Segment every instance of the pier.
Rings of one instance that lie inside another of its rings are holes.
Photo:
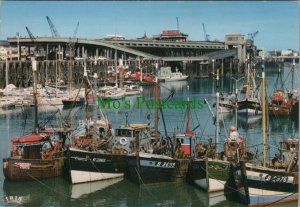
[[[17,53],[8,58],[9,69],[8,73],[9,77],[9,83],[13,83],[17,86],[28,86],[32,82],[30,69],[31,57],[35,57],[38,61],[39,81],[43,84],[47,80],[54,80],[57,75],[66,82],[70,66],[73,66],[72,73],[72,79],[75,84],[79,83],[82,78],[83,72],[80,68],[83,63],[83,58],[87,59],[89,69],[96,73],[101,80],[104,77],[105,71],[114,66],[116,58],[123,60],[125,66],[128,66],[129,70],[133,72],[140,67],[151,73],[155,62],[159,62],[165,66],[171,66],[173,70],[177,69],[188,75],[192,78],[207,77],[215,73],[218,68],[221,74],[235,74],[243,71],[245,59],[245,47],[238,46],[245,43],[245,41],[238,42],[230,41],[221,42],[217,41],[184,41],[180,42],[172,41],[159,41],[151,39],[119,40],[93,39],[62,37],[23,37],[17,36],[8,38],[9,45],[17,48]],[[0,87],[4,87],[5,79],[6,61],[0,61],[0,79],[2,83]],[[243,37],[243,35],[237,34],[233,34],[234,36]],[[56,71],[58,66],[59,74]]]

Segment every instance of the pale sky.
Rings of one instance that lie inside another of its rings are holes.
[[[252,2],[246,1],[229,2],[223,1],[216,2],[208,1],[186,1],[130,1],[126,2],[122,1],[91,1],[87,2],[79,1],[72,2],[60,1],[3,1],[1,8],[1,39],[5,39],[10,36],[15,36],[18,31],[21,36],[28,36],[25,26],[28,26],[32,33],[36,36],[51,36],[51,32],[45,16],[49,16],[57,29],[61,36],[73,36],[76,25],[78,21],[80,22],[77,37],[96,38],[101,38],[109,34],[118,34],[130,39],[143,36],[145,31],[148,36],[157,35],[161,31],[167,29],[177,29],[176,16],[179,20],[179,27],[183,33],[189,34],[189,40],[204,40],[204,35],[202,25],[204,23],[211,40],[217,39],[223,41],[226,33],[239,32],[245,35],[259,31],[255,39],[255,43],[259,48],[264,47],[268,50],[275,50],[291,49],[298,50],[299,46],[299,7],[297,1]]]

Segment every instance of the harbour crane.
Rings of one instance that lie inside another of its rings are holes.
[[[202,23],[203,29],[205,40],[206,41],[210,41],[209,38],[209,36],[206,32],[205,26],[204,23]]]
[[[51,20],[47,15],[46,18],[50,27],[51,33],[52,33],[52,37],[59,37],[60,36],[54,25]]]
[[[30,38],[33,43],[36,39],[27,26],[26,25],[26,29]]]
[[[73,38],[76,38],[78,30],[79,24],[79,22],[78,22],[74,31]]]
[[[254,43],[254,38],[255,38],[259,31],[257,31],[253,33],[248,33],[248,39],[252,40]]]
[[[179,21],[178,17],[176,17],[177,25],[177,30],[179,30]]]

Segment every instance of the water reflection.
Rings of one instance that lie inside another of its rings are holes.
[[[4,181],[3,185],[4,201],[6,205],[42,206],[197,206],[201,207],[212,206],[233,206],[226,201],[222,193],[212,194],[208,194],[205,192],[184,183],[179,183],[157,184],[141,186],[136,185],[126,180],[116,179],[105,181],[72,185],[61,178],[57,178],[38,182],[14,182]]]

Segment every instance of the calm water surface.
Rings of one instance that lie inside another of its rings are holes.
[[[21,182],[16,183],[5,181],[2,170],[0,176],[0,194],[1,192],[0,206],[123,206],[221,206],[244,206],[241,204],[226,200],[222,193],[209,194],[193,186],[184,183],[160,184],[141,186],[136,185],[126,180],[121,179],[82,184],[72,185],[62,178],[58,178],[39,181]],[[5,113],[0,110],[0,154],[2,159],[9,155],[11,138],[30,131],[33,124],[33,109],[17,110]],[[213,79],[201,79],[172,83],[161,83],[161,98],[168,98],[171,90],[175,91],[174,100],[187,100],[187,93],[192,100],[203,101],[207,99],[214,112],[215,95],[215,84]],[[127,122],[132,123],[147,123],[154,124],[154,114],[152,109],[137,106],[137,97],[125,97],[130,103],[130,110],[121,107],[117,109],[113,108],[106,110],[115,128]],[[270,125],[270,136],[269,140],[271,156],[275,153],[281,140],[298,134],[298,124],[290,118],[271,117],[269,121]],[[197,126],[197,140],[214,138],[215,128],[211,113],[206,104],[202,109],[191,109],[191,129]],[[261,155],[261,116],[253,120],[248,120],[238,117],[238,130],[247,138],[247,144],[252,151],[256,145]],[[164,113],[168,134],[171,135],[175,132],[185,132],[185,109],[165,109]],[[77,124],[79,119],[85,117],[85,109],[78,107],[73,110],[63,109],[49,122],[49,126],[55,126],[67,117],[71,118],[72,123]],[[221,117],[220,126],[220,143],[224,142],[229,126],[236,124],[234,114],[227,114]],[[267,70],[267,94],[271,95],[277,75],[277,70]],[[219,82],[223,92],[230,92],[234,90],[235,81],[225,77]],[[39,114],[39,120],[48,120],[55,109],[40,109],[44,111]],[[153,88],[144,88],[143,95],[146,101],[154,98]],[[285,78],[290,70],[290,65],[286,65],[283,71]],[[163,126],[161,118],[159,128],[163,133]],[[297,206],[296,202],[283,206]],[[286,81],[288,88],[292,81]],[[295,83],[300,82],[296,77]],[[190,89],[186,90],[188,85]]]

